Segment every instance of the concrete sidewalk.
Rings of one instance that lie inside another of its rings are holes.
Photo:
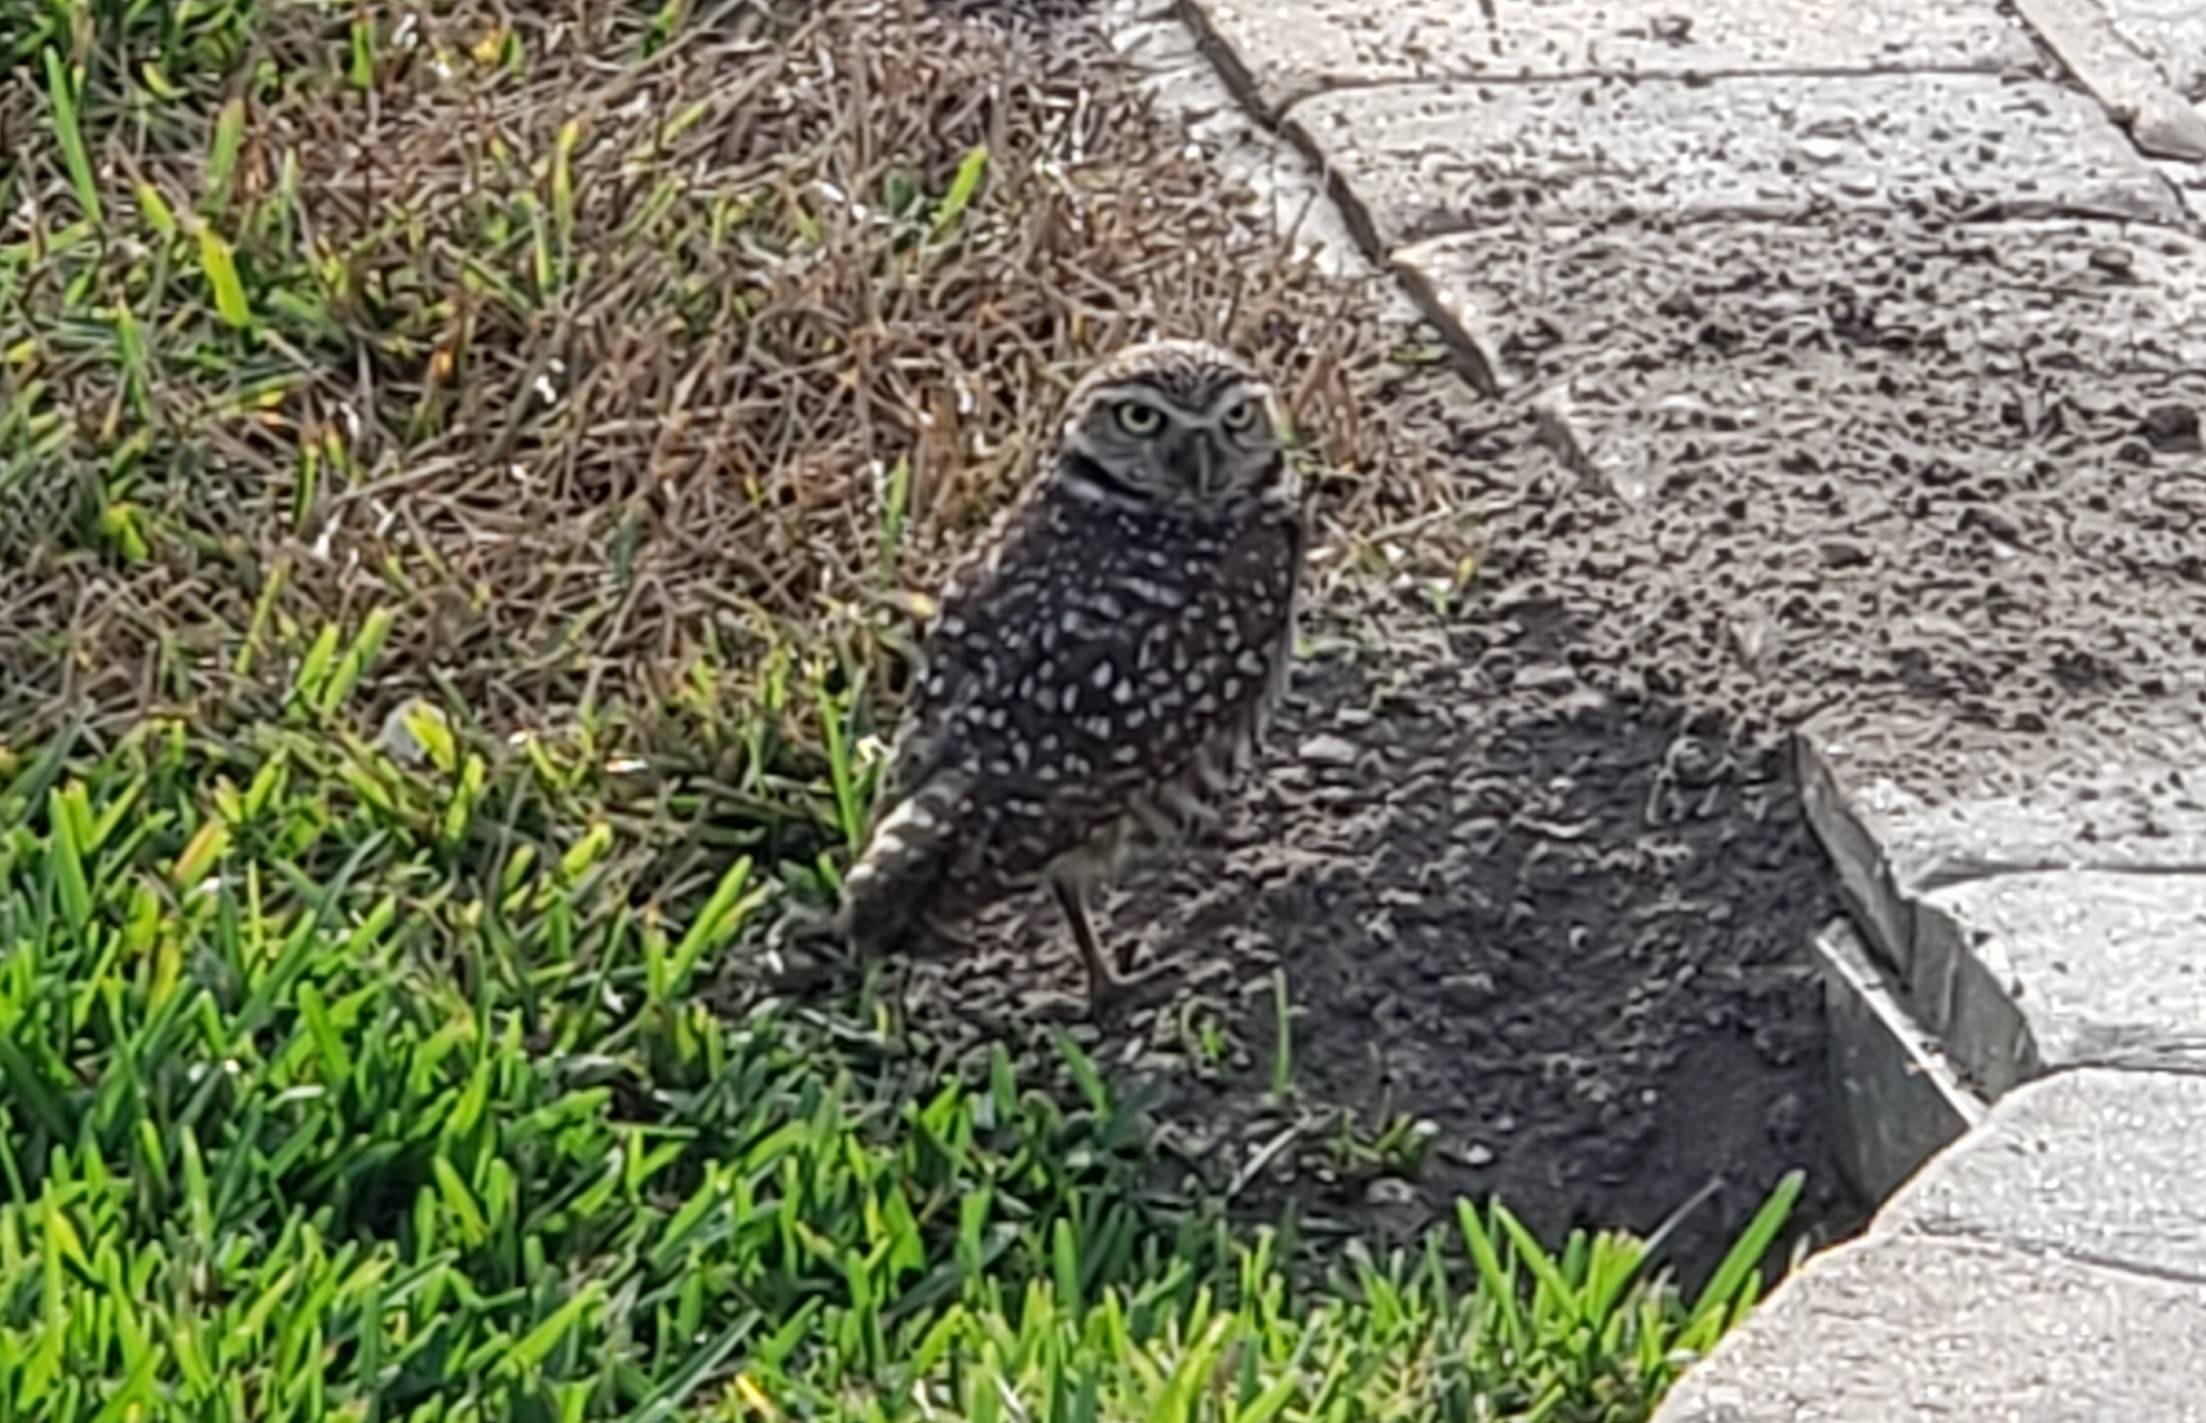
[[[1873,410],[1873,361],[1840,353],[1785,381],[1741,358],[1728,390],[1676,389],[1651,355],[1609,354],[1602,337],[1635,302],[1659,310],[1663,273],[1720,270],[1728,252],[1751,251],[1764,268],[1874,273],[1894,303],[1964,303],[1969,342],[2047,382],[2041,337],[2057,313],[2077,364],[2138,400],[2137,460],[2166,460],[2140,517],[2206,483],[2193,389],[2206,365],[2206,6],[2189,0],[1707,0],[1182,0],[1183,13],[1242,102],[1322,166],[1353,236],[1460,345],[1470,376],[1490,394],[1535,402],[1555,453],[1630,507],[1660,497],[1667,452],[1747,427],[1811,432]],[[2082,606],[2138,596],[2135,580],[2179,579],[2131,617],[2168,646],[2151,700],[2075,726],[1999,715],[1997,689],[1900,699],[1833,688],[1828,712],[1797,729],[1805,802],[1854,914],[1823,939],[1838,1086],[1857,1184],[1886,1203],[1868,1234],[1807,1264],[1669,1398],[1660,1420],[2206,1419],[2206,732],[2206,573],[2178,548],[2141,564],[2129,555],[2048,563]],[[1709,322],[1726,341],[1789,321],[1794,297],[1754,289]],[[2018,257],[1989,281],[1952,252],[1961,230]],[[1944,234],[1945,246],[1881,237],[1877,219]],[[1804,451],[1766,437],[1761,460],[1790,470]],[[1823,550],[1833,568],[1876,553],[1834,542]],[[1989,512],[2013,548],[2029,518]],[[2025,432],[2043,424],[2025,397],[2007,416]]]

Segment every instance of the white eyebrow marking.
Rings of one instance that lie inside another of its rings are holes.
[[[1243,379],[1229,385],[1216,396],[1202,412],[1204,423],[1214,425],[1221,422],[1225,411],[1245,400],[1256,401],[1261,407],[1270,406],[1272,395],[1269,386],[1262,382]]]

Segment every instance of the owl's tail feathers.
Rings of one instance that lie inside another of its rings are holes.
[[[938,906],[958,848],[960,803],[966,788],[962,777],[944,776],[930,780],[888,812],[875,827],[865,848],[843,880],[843,901],[837,925],[856,951],[869,956],[898,952],[931,918]]]

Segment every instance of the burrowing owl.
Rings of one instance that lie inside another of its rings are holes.
[[[1122,947],[1116,971],[1105,962],[1087,912],[1092,893],[1133,858],[1219,817],[1222,798],[1245,771],[1289,671],[1306,533],[1295,476],[1282,447],[1271,389],[1244,360],[1204,342],[1160,341],[1123,349],[1074,387],[1058,439],[1036,478],[952,579],[930,626],[867,846],[846,878],[841,929],[861,951],[894,952],[923,930],[956,943],[974,912],[1047,883],[1067,919],[1087,969],[1090,1005],[1156,971],[1134,974]]]

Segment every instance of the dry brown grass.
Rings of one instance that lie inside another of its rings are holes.
[[[1383,480],[1385,427],[1357,419],[1354,391],[1385,359],[1368,298],[1305,266],[1150,112],[1080,23],[955,15],[912,0],[770,0],[663,18],[609,5],[526,9],[462,0],[412,21],[298,7],[184,41],[94,25],[81,37],[83,129],[101,220],[68,162],[51,85],[29,64],[0,79],[0,126],[31,159],[0,206],[0,301],[7,320],[0,453],[0,739],[26,745],[75,716],[110,734],[155,710],[182,713],[214,733],[280,708],[298,660],[321,628],[394,615],[358,720],[424,692],[493,733],[562,721],[585,705],[631,717],[636,748],[718,740],[728,784],[756,796],[813,742],[807,666],[834,680],[870,669],[899,626],[896,590],[923,587],[1021,477],[1070,379],[1097,353],[1147,331],[1220,336],[1258,355],[1287,388],[1329,516],[1353,526],[1416,514],[1435,497],[1421,477]],[[944,206],[977,157],[986,165],[961,212]],[[178,95],[155,98],[141,78],[148,51]]]

